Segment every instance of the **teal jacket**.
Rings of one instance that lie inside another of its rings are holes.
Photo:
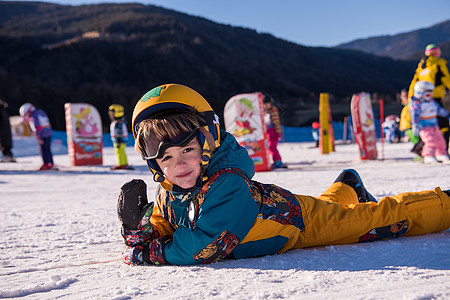
[[[255,172],[253,160],[249,156],[246,150],[238,144],[235,138],[229,133],[221,132],[222,138],[221,144],[212,157],[207,168],[208,182],[196,191],[188,194],[175,194],[165,190],[160,187],[157,192],[156,204],[151,219],[151,223],[161,236],[172,235],[172,240],[164,246],[165,259],[171,264],[186,265],[213,262],[227,257],[238,258],[251,257],[279,253],[288,250],[295,241],[303,227],[300,207],[297,199],[293,194],[274,185],[265,185],[251,180]]]

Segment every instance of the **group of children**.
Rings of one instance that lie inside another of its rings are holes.
[[[409,192],[376,200],[366,189],[358,173],[352,169],[345,169],[324,193],[318,197],[295,194],[281,187],[252,180],[254,173],[254,165],[245,148],[239,145],[232,135],[219,129],[219,119],[207,101],[196,91],[180,84],[167,84],[152,89],[139,100],[133,112],[132,127],[136,150],[146,162],[155,182],[159,183],[154,202],[148,202],[145,181],[135,178],[121,187],[117,205],[117,213],[122,226],[121,231],[126,247],[122,254],[123,261],[130,265],[181,265],[206,264],[229,258],[235,259],[277,254],[293,249],[320,246],[348,244],[424,234],[446,230],[450,227],[450,190],[443,191],[438,187],[431,191]],[[434,100],[435,84],[420,78],[413,84],[413,94],[406,98],[401,127],[416,146],[422,140],[423,146],[421,152],[425,163],[437,161],[448,163],[449,159],[443,134],[439,129],[437,117],[442,116],[448,122],[448,113]],[[268,123],[270,144],[276,146],[279,136],[275,128]],[[436,46],[427,47],[427,56],[437,56]],[[271,101],[267,101],[265,113],[269,113]],[[276,152],[272,160],[282,162]],[[408,114],[410,118],[409,125],[404,122]]]
[[[358,173],[352,169],[343,170],[333,183],[318,197],[296,194],[279,186],[259,182],[252,179],[255,173],[254,164],[246,149],[239,145],[234,136],[220,129],[219,118],[205,99],[195,90],[179,84],[166,84],[152,89],[137,102],[133,112],[131,129],[135,140],[135,149],[146,163],[158,186],[154,203],[147,200],[146,183],[140,179],[133,179],[121,187],[117,203],[117,211],[126,248],[121,255],[125,264],[176,265],[204,264],[231,258],[235,259],[282,253],[292,249],[373,241],[404,236],[412,236],[447,230],[450,226],[450,190],[443,190],[439,187],[429,191],[409,192],[376,200],[366,189]],[[419,80],[414,87],[414,93],[409,102],[411,121],[410,133],[421,138],[424,143],[422,154],[426,157],[428,135],[437,135],[436,124],[430,117],[422,117],[424,111],[436,113],[441,112],[430,97],[434,86]],[[54,167],[50,149],[51,127],[46,114],[28,102],[20,107],[20,115],[29,122],[38,139],[44,163],[41,169],[46,170]],[[124,108],[115,104],[109,107],[111,136],[118,158],[118,169],[128,165],[125,153],[128,131],[124,118]],[[275,148],[280,136],[278,130],[269,124],[270,135]],[[438,148],[434,148],[435,157],[445,160]],[[275,154],[274,162],[281,161],[281,156]],[[268,114],[272,105],[266,105]]]
[[[281,187],[252,180],[254,173],[254,164],[247,152],[230,133],[219,130],[219,119],[207,101],[193,89],[179,84],[167,84],[152,89],[137,102],[132,117],[132,132],[135,139],[135,148],[147,164],[155,182],[159,183],[154,203],[147,200],[146,185],[143,180],[135,179],[124,184],[121,188],[117,204],[117,213],[122,226],[121,231],[126,247],[122,254],[123,262],[132,265],[146,264],[153,265],[186,265],[211,263],[224,259],[235,259],[282,253],[289,250],[318,246],[337,245],[424,234],[446,230],[450,227],[450,190],[443,191],[438,186],[434,190],[404,193],[376,200],[365,188],[359,174],[353,169],[344,170],[324,193],[318,197],[295,194]]]
[[[22,105],[19,110],[19,114],[30,127],[37,139],[40,148],[40,152],[43,162],[42,166],[39,169],[40,171],[55,170],[56,168],[53,161],[53,157],[51,147],[52,128],[48,116],[42,109],[38,109],[32,104],[27,102]],[[117,165],[112,167],[113,170],[122,169],[133,169],[133,167],[128,164],[125,148],[128,140],[128,131],[124,114],[124,107],[119,104],[111,104],[108,109],[108,114],[111,121],[110,130],[110,134],[117,157]],[[8,143],[9,147],[2,147],[3,156],[1,161],[8,162],[15,162],[15,159],[11,153],[12,143]],[[2,138],[2,144],[4,144],[6,139]],[[11,129],[9,128],[9,134],[11,134]]]
[[[47,115],[42,109],[36,109],[34,105],[30,103],[25,103],[20,107],[19,112],[23,118],[30,126],[38,141],[40,148],[40,153],[43,160],[43,164],[39,169],[40,171],[56,169],[53,160],[53,156],[51,150],[51,144],[52,128]],[[128,164],[125,150],[128,139],[128,131],[123,106],[119,104],[111,104],[108,109],[108,114],[111,121],[110,128],[110,134],[117,158],[117,165],[112,167],[113,170],[125,169],[130,170],[134,168]],[[278,110],[271,97],[265,94],[264,97],[264,111],[267,117],[266,119],[268,142],[268,147],[273,159],[273,168],[284,168],[286,167],[282,162],[277,146],[281,136],[281,125]],[[9,155],[12,143],[10,147],[3,151],[3,157],[7,158],[11,157],[10,161],[16,161],[12,159],[12,153]]]

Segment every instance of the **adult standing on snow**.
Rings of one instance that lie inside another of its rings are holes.
[[[34,105],[30,103],[25,103],[19,108],[19,113],[24,119],[24,121],[28,122],[39,143],[41,156],[43,160],[43,165],[39,169],[40,171],[51,170],[55,168],[54,166],[52,153],[51,150],[51,146],[52,128],[49,120],[47,115],[44,111],[40,109],[36,109]]]
[[[443,107],[443,99],[445,95],[446,88],[450,90],[450,76],[446,60],[440,57],[441,55],[441,48],[434,44],[429,44],[425,50],[425,57],[421,59],[416,70],[414,77],[410,85],[408,95],[409,100],[414,94],[414,87],[417,81],[427,81],[432,83],[435,87],[432,97],[436,100],[439,105]],[[449,123],[448,118],[438,116],[438,121],[439,127],[445,139],[446,151],[448,152],[450,133]]]
[[[2,151],[2,155],[1,162],[16,162],[11,151],[12,147],[12,141],[11,128],[9,118],[7,111],[8,104],[0,99],[0,150]]]

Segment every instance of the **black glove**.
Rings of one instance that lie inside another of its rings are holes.
[[[144,181],[139,179],[133,179],[122,186],[118,199],[117,208],[118,217],[122,225],[122,234],[126,245],[131,246],[141,244],[153,238],[154,231],[150,221],[153,210],[154,202],[148,203],[146,192],[146,185]]]

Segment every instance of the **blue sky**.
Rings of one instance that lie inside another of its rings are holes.
[[[48,2],[74,5],[111,2],[136,2],[155,5],[206,18],[219,23],[250,28],[262,33],[269,33],[279,38],[308,46],[333,46],[356,39],[384,35],[392,35],[428,27],[450,19],[450,0],[444,0],[339,0],[162,0],[106,1],[96,0],[92,1],[80,0],[52,0]]]

